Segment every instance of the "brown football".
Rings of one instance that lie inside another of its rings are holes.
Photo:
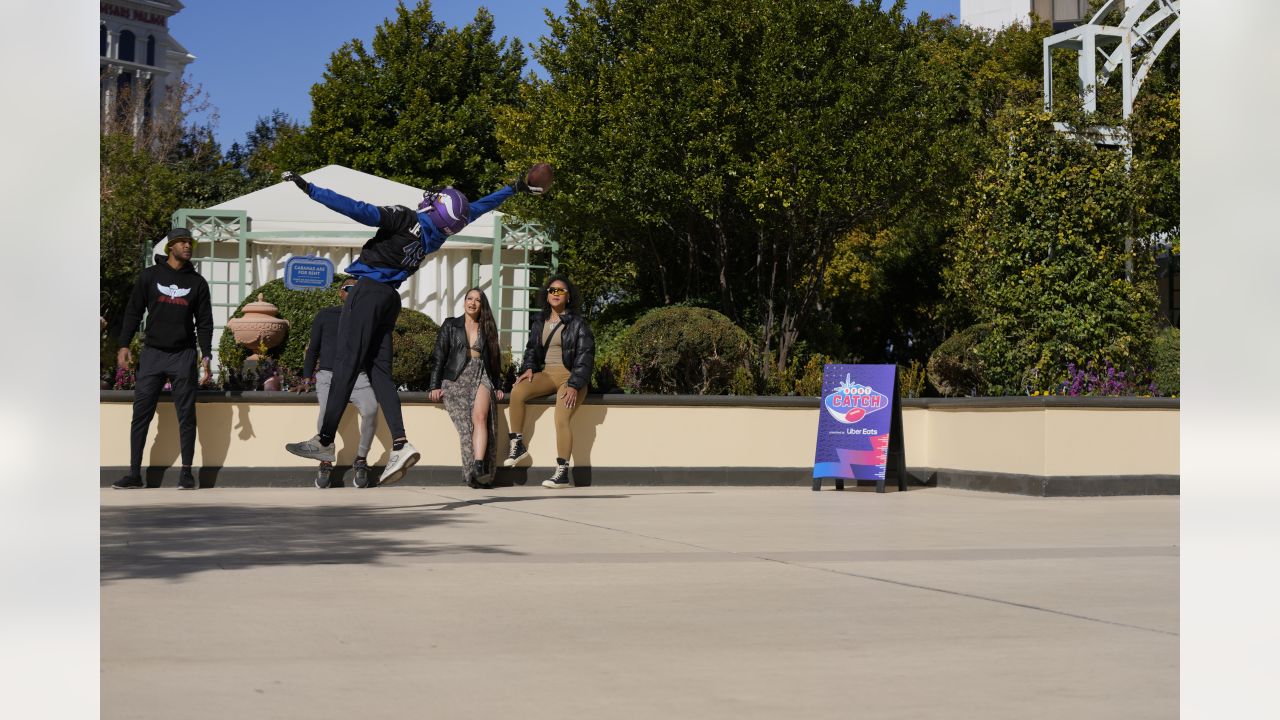
[[[529,186],[542,188],[544,192],[549,189],[554,182],[554,172],[552,166],[547,163],[536,163],[530,167],[526,174],[526,182]]]

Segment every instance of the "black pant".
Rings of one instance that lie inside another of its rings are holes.
[[[162,387],[167,380],[172,383],[173,399],[178,419],[182,466],[191,466],[193,459],[196,435],[195,393],[197,385],[196,352],[195,348],[174,352],[169,352],[145,346],[141,352],[136,382],[131,428],[130,473],[140,477],[142,455],[150,425],[154,416]]]
[[[366,372],[393,439],[405,437],[398,388],[392,379],[392,335],[401,306],[401,299],[397,290],[387,285],[361,277],[355,286],[349,290],[340,316],[332,379],[319,435],[321,441],[326,444],[332,443],[342,416],[348,404],[359,372]]]

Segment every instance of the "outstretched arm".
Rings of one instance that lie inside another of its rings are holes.
[[[478,199],[470,204],[471,213],[470,221],[473,222],[482,215],[498,207],[507,199],[513,196],[516,193],[514,185],[508,185],[484,197]]]
[[[287,171],[282,174],[282,179],[293,183],[313,200],[362,224],[378,228],[382,215],[378,207],[365,202],[350,198],[328,189],[317,186],[307,181],[299,175],[291,171]]]

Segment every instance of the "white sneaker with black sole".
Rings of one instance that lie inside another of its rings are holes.
[[[420,453],[407,441],[400,450],[393,450],[390,455],[387,464],[379,481],[379,485],[385,485],[399,481],[407,472],[413,466],[420,460]]]

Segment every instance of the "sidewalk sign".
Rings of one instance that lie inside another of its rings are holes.
[[[295,256],[286,260],[284,278],[286,288],[292,290],[314,290],[327,288],[332,284],[334,277],[334,267],[332,262],[325,258],[314,256]]]
[[[829,364],[824,367],[823,387],[816,444],[812,490],[820,491],[822,478],[834,478],[836,490],[844,490],[844,480],[875,480],[877,493],[885,492],[886,475],[895,477],[899,490],[906,490],[905,456],[896,365]]]

